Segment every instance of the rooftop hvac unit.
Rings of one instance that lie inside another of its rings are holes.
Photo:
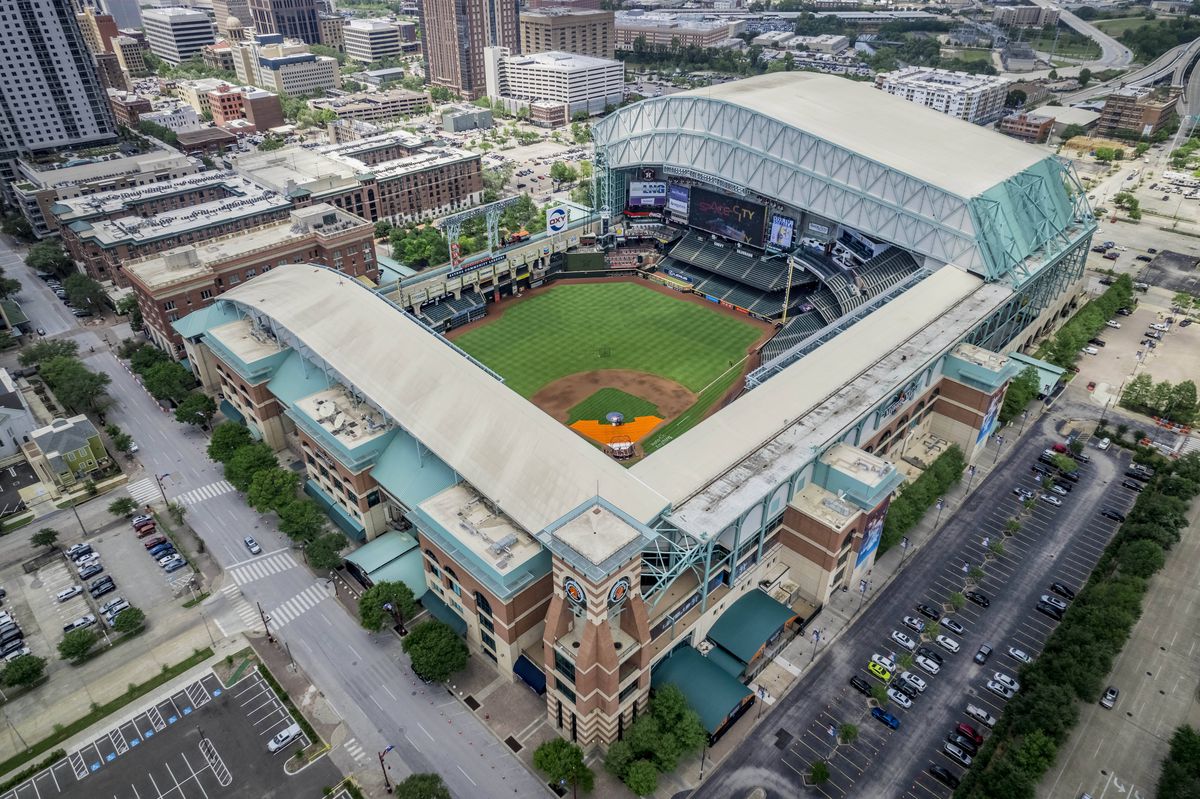
[[[518,537],[514,534],[510,534],[490,545],[489,550],[495,555],[499,555],[501,552],[510,548],[518,543]]]

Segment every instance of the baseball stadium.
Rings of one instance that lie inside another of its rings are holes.
[[[221,294],[213,304],[176,322],[192,368],[229,417],[304,464],[307,491],[361,547],[346,558],[360,580],[404,579],[430,613],[459,631],[473,652],[545,697],[547,718],[561,734],[588,747],[620,739],[656,684],[678,684],[716,741],[757,701],[746,685],[837,591],[858,583],[873,565],[890,499],[951,446],[973,461],[994,431],[1006,387],[1019,370],[1015,359],[1084,301],[1083,264],[1096,223],[1071,168],[1046,152],[841,78],[808,73],[777,73],[640,102],[620,109],[595,125],[595,209],[570,208],[567,223],[516,244],[375,288],[316,264],[283,265]]]

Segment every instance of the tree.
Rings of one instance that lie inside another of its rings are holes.
[[[26,218],[17,213],[6,215],[0,225],[0,232],[7,234],[25,242],[32,241],[34,237],[32,226]]]
[[[843,723],[840,727],[838,736],[840,741],[846,744],[853,744],[858,736],[858,729],[856,725],[849,723]]]
[[[810,765],[809,778],[813,784],[820,785],[828,781],[830,777],[829,767],[824,760],[816,760]]]
[[[326,517],[313,501],[305,497],[295,499],[275,511],[279,519],[279,530],[295,541],[306,541],[314,539],[324,526]]]
[[[594,786],[594,774],[585,762],[582,748],[564,739],[555,737],[545,742],[535,750],[533,757],[533,765],[548,775],[551,784],[570,786],[574,797],[578,795],[578,789],[582,788],[585,793],[590,792]]]
[[[78,663],[85,659],[97,642],[97,635],[89,629],[78,629],[67,633],[57,647],[61,659]]]
[[[452,799],[451,794],[439,775],[434,773],[417,773],[396,784],[394,795],[397,799]]]
[[[875,683],[873,682],[871,686],[871,697],[877,702],[880,707],[886,707],[889,701],[889,697],[887,693],[887,686],[881,683]]]
[[[341,565],[343,559],[340,553],[349,544],[346,537],[341,531],[334,531],[323,534],[310,542],[305,549],[306,556],[310,565],[317,569],[332,570]]]
[[[75,264],[64,250],[59,239],[36,244],[31,247],[25,259],[25,264],[36,272],[48,273],[60,278],[65,278],[75,272]]]
[[[467,665],[469,654],[466,644],[449,626],[438,620],[423,622],[402,639],[402,649],[409,655],[414,673],[425,680],[442,683]]]
[[[115,434],[111,434],[110,437],[113,445],[116,450],[124,454],[128,453],[132,447],[133,441],[130,435],[118,430]]]
[[[131,516],[138,506],[135,500],[129,497],[121,497],[112,501],[108,506],[108,510],[112,515],[120,517],[127,517]]]
[[[1040,383],[1037,371],[1034,367],[1030,366],[1021,371],[1008,385],[999,416],[1001,422],[1006,423],[1020,414],[1037,395],[1040,388]]]
[[[0,678],[6,686],[23,687],[32,685],[42,679],[45,672],[46,659],[36,656],[28,654],[16,658],[6,665]]]
[[[282,148],[287,144],[284,139],[269,133],[257,147],[260,152],[265,152],[277,150]]]
[[[208,458],[220,463],[227,463],[238,450],[254,443],[254,439],[247,427],[232,421],[227,421],[215,426],[207,450]]]
[[[143,328],[143,319],[136,295],[130,294],[120,299],[116,305],[116,310],[118,314],[129,316],[130,324],[131,329],[135,332],[140,332]]]
[[[1150,577],[1162,568],[1165,562],[1165,555],[1162,547],[1153,541],[1143,540],[1135,540],[1123,544],[1119,550],[1117,556],[1121,572],[1125,574],[1146,578]]]
[[[0,277],[0,299],[7,299],[19,293],[22,288],[22,284],[16,280],[8,278]],[[0,275],[4,271],[0,268]]]
[[[654,793],[658,786],[658,772],[653,763],[647,760],[635,760],[627,769],[624,781],[627,788],[637,796],[644,797]]]
[[[85,308],[99,314],[105,306],[106,294],[99,282],[81,273],[75,273],[66,278],[63,283],[63,287],[71,304],[79,308]]]
[[[381,632],[386,622],[401,624],[416,615],[418,606],[412,591],[406,583],[398,582],[384,581],[375,584],[359,597],[359,616],[361,626],[373,632]]]
[[[1092,77],[1092,73],[1090,69],[1086,67],[1080,69],[1078,76],[1078,80],[1081,88],[1085,88],[1091,81]]]
[[[176,421],[187,424],[205,427],[210,423],[217,410],[216,405],[212,398],[201,392],[193,392],[188,394],[176,409],[175,414]]]
[[[141,609],[131,606],[122,611],[115,617],[113,625],[114,629],[118,632],[125,633],[132,633],[142,628],[146,619],[145,614]]]
[[[53,392],[64,405],[77,412],[98,412],[103,410],[110,402],[104,389],[111,381],[107,374],[89,371],[79,360],[72,357],[61,356],[53,358],[41,365],[40,372]]]
[[[1009,91],[1006,96],[1005,105],[1011,108],[1017,108],[1023,106],[1027,99],[1027,93],[1019,89]]]
[[[158,348],[142,342],[128,353],[131,369],[139,375],[143,375],[152,367],[158,364],[171,361],[171,357]]]
[[[42,340],[26,346],[21,352],[19,359],[22,366],[29,366],[40,365],[57,357],[74,357],[78,350],[78,343],[72,340]]]
[[[1168,754],[1163,763],[1156,794],[1159,799],[1187,799],[1200,795],[1200,733],[1187,724],[1177,728],[1171,738]]]
[[[277,467],[277,461],[274,453],[269,446],[264,443],[255,443],[239,448],[225,464],[224,473],[227,480],[240,491],[247,492],[251,485],[254,477],[258,472]]]
[[[1051,459],[1054,465],[1060,472],[1069,473],[1076,471],[1078,469],[1078,465],[1076,461],[1069,457],[1059,453],[1055,453]]]
[[[954,610],[959,610],[965,602],[965,598],[963,594],[959,592],[955,592],[950,594],[948,601]]]
[[[31,536],[31,544],[36,547],[43,547],[49,549],[53,549],[57,547],[57,541],[59,533],[56,529],[48,528],[42,528]]]
[[[564,162],[560,161],[556,161],[551,167],[550,172],[551,179],[558,183],[567,183],[574,182],[578,177],[576,170]]]
[[[247,502],[260,513],[266,513],[278,510],[294,500],[299,483],[299,476],[289,469],[277,468],[263,468],[252,474],[247,493]]]
[[[188,395],[195,383],[194,375],[183,365],[175,361],[163,361],[148,368],[142,375],[146,390],[156,399],[169,401],[177,405],[183,401]]]
[[[630,743],[623,739],[613,742],[610,746],[605,756],[604,767],[607,772],[619,779],[623,780],[635,758]]]

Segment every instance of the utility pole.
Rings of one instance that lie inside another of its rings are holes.
[[[263,610],[260,602],[256,602],[257,608],[259,612],[261,620],[264,626],[264,630],[267,636],[269,642],[274,643],[274,639],[269,628],[270,617],[266,615]]]
[[[387,767],[384,760],[385,755],[395,747],[389,744],[383,751],[379,752],[378,756],[384,780],[386,793],[390,794],[394,791],[388,776]]]
[[[169,477],[170,473],[166,473],[162,475],[155,473],[155,479],[160,491],[164,505],[169,507],[169,502],[165,490],[163,479]]]

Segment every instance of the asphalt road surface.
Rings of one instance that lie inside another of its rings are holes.
[[[936,677],[914,669],[929,685],[910,711],[888,703],[902,724],[894,733],[869,715],[866,699],[847,685],[853,675],[874,681],[865,668],[873,653],[888,655],[905,651],[889,638],[917,603],[936,604],[963,587],[962,564],[977,565],[983,557],[982,539],[1003,537],[1003,523],[1020,508],[1013,486],[1034,486],[1030,468],[1043,448],[1058,438],[1053,428],[1061,414],[1048,414],[1029,427],[1006,456],[1007,465],[994,471],[974,490],[972,503],[946,522],[933,545],[924,548],[821,661],[769,711],[758,732],[746,740],[695,794],[715,799],[742,796],[759,786],[778,799],[795,796],[812,761],[829,757],[831,780],[816,791],[832,797],[897,795],[905,790],[918,797],[949,795],[948,789],[926,790],[925,784],[938,785],[920,774],[934,761],[950,767],[945,759],[932,760],[947,732],[960,720],[967,701],[989,705],[998,717],[1002,700],[987,693],[980,676],[1002,669],[1015,675],[1014,663],[1001,654],[1010,643],[1035,654],[1052,626],[1033,610],[1037,599],[1056,578],[1079,588],[1116,525],[1096,515],[1102,504],[1132,504],[1132,496],[1119,486],[1124,454],[1088,449],[1093,460],[1060,508],[1041,501],[1024,518],[1021,533],[1006,542],[1006,555],[988,564],[980,590],[992,600],[986,610],[968,602],[954,617],[967,629],[964,636],[942,629],[962,646],[956,655],[937,648],[946,663]],[[837,746],[829,730],[843,723],[855,723],[861,737],[852,745]],[[983,668],[970,660],[984,641],[998,650]]]

